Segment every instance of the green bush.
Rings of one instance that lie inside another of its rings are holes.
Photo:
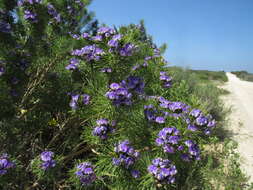
[[[235,72],[230,72],[234,74],[239,78],[246,81],[253,81],[253,74],[249,73],[246,71],[233,71]]]
[[[0,53],[0,83],[1,87],[0,100],[0,137],[0,188],[5,189],[149,189],[189,189],[189,184],[195,184],[195,176],[199,176],[198,189],[205,183],[204,176],[201,172],[206,163],[205,146],[217,142],[215,131],[216,121],[208,112],[212,112],[218,120],[222,121],[218,114],[222,111],[220,107],[215,108],[211,98],[217,98],[218,92],[214,95],[203,96],[211,87],[198,89],[198,79],[186,78],[182,80],[175,75],[170,76],[161,53],[165,46],[158,48],[146,34],[144,25],[131,25],[118,28],[97,27],[98,23],[86,9],[90,1],[30,1],[26,0],[20,2],[5,0],[0,5],[3,10],[1,15],[0,42],[2,49]]]

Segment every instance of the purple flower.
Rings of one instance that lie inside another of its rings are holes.
[[[44,170],[46,170],[50,168],[52,168],[56,166],[56,161],[54,160],[48,160],[50,161],[46,161],[41,164],[41,168]]]
[[[33,4],[37,3],[38,4],[42,2],[42,0],[18,0],[17,6],[18,5],[19,6],[23,6],[24,3],[27,3],[32,5]]]
[[[190,115],[196,118],[200,115],[202,114],[201,110],[197,109],[193,109],[190,113]]]
[[[172,78],[169,76],[168,76],[166,72],[160,72],[160,80],[162,81],[164,89],[165,88],[167,88],[171,87],[172,83],[170,82],[172,82]]]
[[[185,144],[189,147],[193,146],[194,144],[192,140],[188,140],[184,142],[186,143]]]
[[[116,31],[115,30],[108,27],[102,27],[98,29],[97,34],[106,36],[107,37],[108,37],[116,33]]]
[[[120,55],[123,56],[132,56],[133,53],[136,48],[136,46],[134,44],[128,43],[127,44],[123,46],[120,50]]]
[[[167,127],[165,128],[164,128],[159,132],[158,137],[156,140],[156,144],[159,146],[163,146],[163,148],[164,152],[169,153],[175,153],[175,149],[177,148],[176,144],[177,145],[181,139],[180,135],[179,137],[180,131],[178,130],[174,127]]]
[[[121,34],[117,34],[113,36],[111,40],[108,41],[108,46],[111,47],[118,47],[119,41],[120,39],[121,41],[122,35]]]
[[[147,61],[152,59],[152,57],[150,56],[146,56],[148,57],[145,57],[146,62]]]
[[[142,78],[141,77],[133,76],[129,76],[126,80],[124,80],[121,82],[121,86],[131,91],[133,91],[138,94],[142,94],[144,91],[145,84],[144,83]]]
[[[81,63],[80,62],[78,59],[72,58],[71,58],[69,62],[71,63],[65,67],[67,70],[74,70],[78,68],[77,66]]]
[[[175,182],[175,177],[173,177],[177,174],[177,170],[175,166],[169,160],[160,158],[157,158],[153,160],[151,165],[148,166],[148,172],[157,180],[161,183],[163,183],[170,184]]]
[[[8,170],[9,169],[15,167],[15,165],[13,161],[12,163],[9,159],[7,154],[4,154],[0,155],[0,176],[6,174]]]
[[[137,170],[132,170],[131,173],[132,177],[135,178],[139,178],[140,176],[140,172]]]
[[[209,121],[207,125],[207,127],[210,127],[211,128],[216,126],[216,121],[214,120],[210,121]]]
[[[181,151],[185,150],[184,149],[184,147],[185,146],[182,145],[178,146],[178,150]]]
[[[4,33],[10,33],[11,31],[11,25],[8,23],[4,21],[0,21],[0,31]]]
[[[78,108],[77,104],[78,106],[78,100],[80,95],[78,94],[72,94],[71,96],[71,100],[69,106],[70,104],[70,107],[74,110]]]
[[[119,142],[115,147],[114,150],[118,155],[118,158],[113,158],[112,161],[114,165],[118,166],[122,166],[127,169],[135,163],[139,158],[140,154],[133,148],[128,140],[127,140]]]
[[[37,18],[36,20],[37,14],[32,12],[28,10],[25,10],[24,13],[24,17],[25,19],[30,21],[33,22],[37,22]]]
[[[91,40],[96,41],[102,41],[103,37],[100,35],[98,35],[91,38],[93,39]]]
[[[94,44],[95,45],[88,45],[79,50],[79,49],[74,50],[72,51],[72,55],[80,56],[85,58],[88,61],[94,60],[97,61],[99,60],[101,56],[105,54],[105,52]]]
[[[94,171],[94,167],[88,162],[84,162],[77,165],[76,169],[77,169],[75,173],[77,178],[79,178],[80,181],[82,185],[90,185],[96,180],[96,176]]]
[[[191,124],[189,124],[187,128],[188,130],[193,131],[197,131],[198,129],[195,125]]]
[[[195,144],[192,140],[189,140],[185,141],[185,144],[188,148],[188,153],[183,153],[181,156],[181,158],[185,161],[196,160],[200,160],[200,150],[197,145],[198,144]]]
[[[132,97],[132,93],[129,92],[128,89],[125,88],[120,85],[121,84],[116,83],[112,83],[110,86],[110,89],[105,95],[108,99],[112,100],[113,104],[116,106],[127,105],[131,105],[132,103],[131,99]]]
[[[42,152],[40,156],[42,161],[50,161],[52,158],[54,154],[53,152],[49,151],[45,151],[43,152]]]
[[[53,16],[54,19],[58,24],[61,20],[61,16],[60,15],[56,10],[54,6],[50,3],[47,4],[48,14],[52,16]]]
[[[109,121],[106,119],[99,119],[101,120],[97,120],[96,123],[100,126],[96,126],[93,130],[92,134],[95,136],[97,136],[101,139],[103,140],[107,139],[109,133],[113,132],[115,130],[111,127],[113,126],[112,124],[110,125]]]
[[[118,90],[121,86],[117,83],[112,83],[110,86],[111,89],[114,90]]]
[[[90,102],[90,96],[87,94],[82,94],[83,102],[84,105],[88,105]]]
[[[100,119],[95,122],[100,126],[103,125],[108,125],[109,123],[108,119]]]
[[[136,65],[132,67],[133,72],[134,71],[138,69],[139,67],[140,69],[140,65]]]
[[[203,115],[199,116],[196,120],[196,124],[200,126],[203,126],[208,124],[208,119],[204,116]]]
[[[81,33],[81,37],[85,39],[87,39],[91,36],[87,33],[83,33],[82,35]]]
[[[173,112],[180,113],[184,112],[187,113],[189,109],[189,108],[190,107],[185,104],[181,102],[173,102],[169,103],[169,106],[168,106],[171,111]]]
[[[165,118],[160,116],[159,116],[155,118],[155,122],[159,123],[160,124],[166,123],[165,122]]]
[[[142,94],[144,90],[145,84],[143,81],[144,80],[140,77],[134,76],[130,76],[125,80],[121,81],[121,86],[131,91],[133,91],[138,94]]]
[[[163,148],[164,152],[169,153],[175,153],[175,151],[174,147],[173,147],[169,145],[167,145],[163,146]]]
[[[211,133],[210,129],[205,129],[204,132],[205,135],[210,135]]]
[[[47,169],[55,167],[56,163],[55,159],[54,161],[53,159],[54,153],[50,151],[45,151],[41,153],[40,158],[42,162],[41,167],[43,170],[47,170]]]
[[[156,115],[158,111],[157,111],[153,105],[147,105],[149,106],[144,106],[144,114],[147,120],[151,122],[155,122],[156,118]]]
[[[108,41],[108,46],[111,47],[117,47],[118,45],[118,41],[111,39],[113,40]]]

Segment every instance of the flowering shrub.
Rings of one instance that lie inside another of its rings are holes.
[[[1,105],[0,137],[1,148],[0,152],[6,152],[18,161],[15,165],[6,155],[0,156],[0,179],[14,166],[18,166],[17,174],[10,174],[4,184],[0,181],[0,188],[15,189],[15,184],[21,189],[37,188],[42,189],[86,189],[155,189],[159,187],[180,189],[182,181],[186,180],[192,169],[193,163],[201,162],[201,148],[213,138],[212,132],[216,124],[215,120],[203,110],[195,109],[201,107],[196,97],[189,95],[183,82],[175,83],[165,67],[166,63],[162,56],[162,48],[159,49],[145,33],[143,26],[130,25],[118,28],[102,27],[98,28],[96,23],[86,9],[90,1],[54,1],[24,0],[10,4],[6,0],[1,5],[0,29],[1,45],[6,48],[0,54],[0,79],[1,91],[0,95]],[[13,143],[14,136],[17,143]]]

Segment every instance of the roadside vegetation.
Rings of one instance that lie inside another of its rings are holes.
[[[147,33],[143,21],[138,25],[132,24],[115,28],[100,25],[85,8],[91,1],[45,1],[35,0],[13,1],[5,0],[0,2],[1,12],[0,45],[5,48],[0,50],[0,111],[0,189],[12,190],[21,189],[45,190],[49,189],[74,190],[86,189],[97,190],[206,190],[221,189],[230,190],[247,189],[247,179],[239,169],[238,156],[234,151],[236,145],[226,137],[225,129],[227,112],[219,98],[224,92],[216,87],[215,80],[225,83],[224,73],[204,71],[190,71],[179,68],[169,68],[162,55],[166,46],[158,47]]]
[[[236,75],[236,76],[242,80],[253,82],[253,74],[251,73],[246,72],[248,71],[232,71],[234,72],[230,72],[232,73]]]

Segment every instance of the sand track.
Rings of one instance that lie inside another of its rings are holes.
[[[229,91],[231,93],[223,98],[225,105],[232,108],[232,112],[229,117],[229,124],[228,129],[231,133],[231,137],[238,142],[238,151],[241,155],[241,159],[240,159],[242,170],[245,171],[248,176],[250,176],[250,182],[253,182],[253,82],[242,81],[233,74],[231,73],[226,73],[228,77],[229,81],[225,84],[223,88]]]

